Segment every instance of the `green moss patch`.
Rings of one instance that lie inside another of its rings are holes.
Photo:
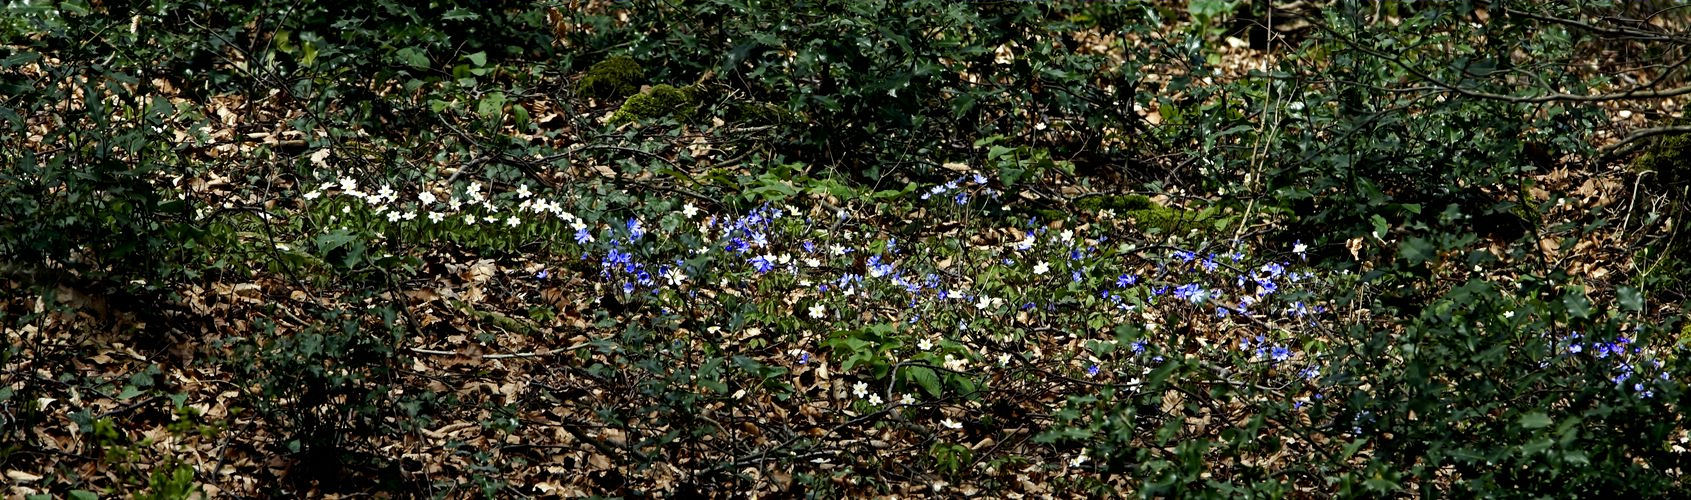
[[[643,70],[637,62],[626,56],[614,56],[593,65],[582,79],[578,81],[576,87],[579,95],[599,100],[605,102],[636,94],[644,80]]]
[[[613,124],[632,122],[641,122],[657,118],[672,117],[678,120],[687,120],[695,111],[697,100],[693,87],[676,87],[662,83],[644,92],[631,96],[612,116],[609,121]]]

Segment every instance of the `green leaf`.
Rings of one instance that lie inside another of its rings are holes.
[[[1630,287],[1622,286],[1617,288],[1617,298],[1620,305],[1623,309],[1634,312],[1642,311],[1643,305],[1643,297],[1639,291]]]
[[[932,396],[937,397],[941,395],[941,384],[937,375],[932,369],[925,367],[914,367],[907,370],[908,377]]]
[[[425,68],[429,66],[430,62],[424,51],[416,47],[406,47],[398,50],[395,54],[402,62],[416,68]]]
[[[1371,218],[1374,231],[1373,233],[1376,238],[1383,239],[1390,227],[1388,222],[1379,214],[1374,214]]]
[[[1526,414],[1521,417],[1519,423],[1523,428],[1530,429],[1535,429],[1547,427],[1553,423],[1552,419],[1544,413],[1535,411]]]
[[[117,397],[119,400],[129,400],[142,393],[140,389],[132,385],[126,385]]]
[[[98,500],[99,496],[95,492],[84,490],[73,490],[69,492],[69,498],[77,500]]]
[[[480,15],[472,11],[462,8],[456,8],[447,12],[442,16],[442,20],[450,21],[463,20],[473,20],[480,19]]]
[[[477,113],[487,118],[493,118],[497,117],[502,113],[506,98],[505,94],[501,92],[492,92],[482,98],[478,104]]]
[[[20,52],[4,59],[0,61],[0,67],[4,67],[9,68],[32,62],[40,58],[39,53],[27,52]]]
[[[486,51],[480,51],[466,56],[473,65],[480,67],[486,65],[487,55]]]
[[[1411,237],[1404,240],[1400,245],[1400,257],[1406,261],[1411,265],[1418,265],[1432,259],[1436,254],[1436,250],[1432,242],[1424,238],[1416,237]]]
[[[1563,304],[1570,315],[1579,318],[1589,318],[1591,314],[1592,304],[1580,287],[1575,287],[1563,296]]]

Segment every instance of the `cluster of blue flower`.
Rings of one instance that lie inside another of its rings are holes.
[[[1019,304],[1022,312],[1068,310],[1096,303],[1118,324],[1139,324],[1148,336],[1130,341],[1128,364],[1088,361],[1076,365],[1086,376],[1137,375],[1142,369],[1130,361],[1159,363],[1157,327],[1139,312],[1213,318],[1217,331],[1242,327],[1294,337],[1271,340],[1259,335],[1239,343],[1240,349],[1273,363],[1313,362],[1293,350],[1298,325],[1314,325],[1326,308],[1304,304],[1310,298],[1304,283],[1318,281],[1312,271],[1294,271],[1286,260],[1252,263],[1243,249],[1218,254],[1178,248],[1162,255],[1151,250],[1165,246],[1116,243],[1102,229],[1068,229],[1029,218],[1020,232],[1025,238],[1007,245],[952,249],[953,255],[918,245],[915,253],[905,252],[897,238],[880,239],[812,221],[801,208],[765,204],[737,217],[705,217],[698,225],[662,225],[698,231],[699,248],[674,248],[675,233],[652,239],[639,218],[594,233],[578,228],[576,239],[587,251],[582,258],[599,260],[599,280],[632,296],[638,289],[661,301],[666,289],[681,293],[677,297],[692,297],[699,287],[747,279],[761,281],[763,292],[810,302],[810,319],[830,331],[829,322],[856,315],[831,316],[828,311],[874,310],[897,304],[910,333],[945,338],[970,332],[971,323],[982,322],[974,331],[1001,332],[1010,320],[1001,304]],[[933,187],[920,195],[924,200],[943,194],[942,200],[992,192],[985,177],[977,175]],[[977,361],[987,356],[953,341],[944,355],[958,363]],[[1060,299],[1071,286],[1096,290],[1097,302]],[[809,363],[815,347],[793,346],[794,362]],[[1321,371],[1313,365],[1300,367],[1297,376],[1313,380]],[[1251,317],[1252,322],[1223,327],[1234,315]],[[973,269],[939,262],[953,260],[980,263]],[[1069,279],[1055,282],[1045,277],[1055,269]],[[1078,362],[1089,355],[1074,351],[1065,355]],[[642,261],[636,254],[652,256],[649,261],[674,261],[661,265]],[[686,285],[688,276],[712,278]],[[970,258],[956,258],[955,252],[973,252]],[[663,258],[660,246],[673,254]],[[1292,252],[1302,256],[1302,244]],[[1158,302],[1166,294],[1175,300]]]
[[[1669,381],[1669,374],[1662,370],[1663,362],[1654,358],[1631,339],[1623,335],[1609,341],[1596,340],[1586,341],[1580,332],[1572,332],[1561,339],[1563,357],[1571,359],[1601,360],[1613,363],[1611,382],[1622,388],[1629,388],[1641,398],[1651,398],[1655,395],[1650,376],[1639,371],[1655,371],[1654,379],[1661,381]],[[1545,361],[1543,365],[1548,365],[1550,361]]]

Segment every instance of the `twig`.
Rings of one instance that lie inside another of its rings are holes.
[[[499,354],[487,354],[479,355],[478,359],[489,360],[531,358],[550,356],[568,352],[587,347],[588,343],[583,342],[558,350],[543,352],[530,352]],[[452,351],[438,350],[412,347],[407,349],[414,353],[430,355],[453,356],[463,355],[463,353]]]

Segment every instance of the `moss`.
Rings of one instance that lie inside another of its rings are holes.
[[[1106,209],[1118,212],[1124,212],[1148,209],[1156,205],[1148,197],[1141,195],[1099,195],[1082,198],[1075,201],[1075,206],[1082,210],[1094,212]]]
[[[733,105],[731,109],[731,121],[749,126],[776,125],[798,122],[797,117],[791,112],[786,109],[771,103],[751,102],[740,102]]]
[[[637,93],[644,79],[643,71],[637,62],[626,56],[614,56],[593,65],[582,79],[577,82],[577,91],[579,95],[596,99],[604,102],[622,98]]]
[[[1691,182],[1691,133],[1666,137],[1658,140],[1633,161],[1632,166],[1637,171],[1655,171],[1655,179],[1650,179],[1652,186],[1677,187]]]
[[[666,117],[672,117],[678,120],[686,120],[694,113],[697,101],[693,87],[678,88],[667,84],[660,84],[644,92],[631,96],[611,117],[609,122],[615,124],[634,122]]]

